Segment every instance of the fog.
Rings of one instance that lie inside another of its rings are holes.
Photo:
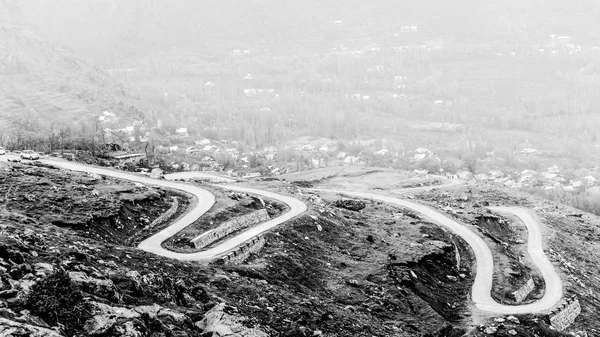
[[[540,173],[555,165],[566,171],[566,182],[586,176],[600,177],[595,165],[599,153],[598,138],[600,95],[598,80],[600,68],[599,4],[594,1],[321,1],[149,1],[3,0],[2,71],[2,145],[12,149],[30,149],[51,153],[63,148],[102,152],[107,145],[145,152],[152,158],[164,156],[170,161],[182,162],[170,148],[187,149],[194,146],[205,156],[215,157],[221,168],[253,169],[279,165],[299,170],[330,165],[350,156],[368,165],[435,172],[487,174],[494,170],[517,172],[529,169]],[[554,183],[543,181],[524,186],[542,190],[554,190]],[[227,156],[223,150],[234,149],[239,157]],[[301,151],[302,147],[326,151]]]
[[[397,336],[446,337],[479,336],[597,336],[599,298],[600,134],[600,0],[0,0],[0,336]]]

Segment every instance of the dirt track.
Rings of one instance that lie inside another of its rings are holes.
[[[521,218],[529,230],[528,251],[545,279],[546,289],[543,298],[533,303],[517,306],[504,305],[496,302],[491,296],[493,272],[493,260],[491,251],[485,242],[476,234],[466,227],[438,212],[426,206],[401,199],[371,193],[333,190],[320,190],[335,193],[340,193],[356,197],[377,200],[411,209],[424,215],[440,225],[447,227],[460,236],[470,245],[477,259],[477,272],[472,291],[472,299],[480,310],[496,313],[509,314],[536,313],[551,310],[562,299],[562,281],[543,251],[541,230],[538,223],[529,212],[521,208],[507,207],[495,207],[490,209],[502,212],[510,212]],[[265,191],[229,185],[219,185],[220,187],[236,191],[256,194],[278,200],[290,206],[290,211],[277,218],[273,219],[239,234],[208,250],[190,254],[172,252],[163,248],[161,243],[189,225],[211,208],[214,203],[214,197],[210,192],[191,185],[153,179],[136,175],[74,163],[53,160],[46,163],[72,170],[91,172],[158,186],[177,189],[193,194],[197,198],[198,204],[170,226],[140,243],[138,248],[159,255],[182,260],[208,261],[234,248],[240,244],[306,211],[307,207],[301,200]]]
[[[438,212],[426,206],[405,200],[371,193],[331,190],[319,190],[323,191],[342,194],[354,197],[372,199],[411,209],[426,216],[434,222],[450,229],[465,240],[473,250],[477,261],[477,269],[476,276],[472,291],[472,300],[479,309],[484,311],[503,314],[518,314],[543,312],[551,309],[562,299],[562,282],[554,267],[550,262],[543,251],[542,242],[542,236],[539,224],[527,210],[515,207],[496,207],[491,209],[497,211],[513,213],[522,219],[529,231],[528,251],[545,279],[546,289],[543,298],[530,304],[514,306],[501,304],[495,301],[491,296],[494,266],[492,254],[489,248],[482,238],[466,227]]]

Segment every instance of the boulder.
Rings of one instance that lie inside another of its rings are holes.
[[[170,320],[174,323],[182,323],[188,318],[185,314],[172,310],[168,308],[161,308],[157,315],[160,319],[164,319],[166,318]]]
[[[488,326],[490,327],[485,328],[484,332],[486,333],[484,334],[495,334],[497,332],[497,328],[492,326]]]
[[[128,321],[116,327],[115,326],[115,331],[119,336],[124,337],[142,337],[143,335],[136,327],[133,321]]]
[[[160,179],[163,178],[163,171],[159,168],[153,168],[150,174],[150,178],[156,179]]]
[[[141,317],[140,313],[130,309],[122,307],[115,307],[102,303],[92,301],[90,303],[92,306],[92,313],[96,315],[113,315],[119,318],[124,318],[128,319]]]
[[[96,315],[87,320],[84,325],[84,330],[90,335],[97,335],[102,334],[108,331],[117,321],[117,317],[114,315]]]
[[[70,271],[69,275],[72,281],[77,284],[90,284],[102,287],[109,288],[113,288],[114,286],[112,280],[106,280],[95,278],[89,276],[83,272],[76,272]]]
[[[342,208],[347,209],[353,211],[359,211],[365,208],[366,206],[365,202],[357,200],[347,199],[340,199],[336,201],[334,205],[339,208]]]
[[[28,311],[30,310],[23,310],[19,313],[22,315],[18,317],[14,317],[15,322],[16,321],[21,322],[32,325],[46,328],[50,328],[50,327],[45,321],[38,317],[33,315]]]
[[[140,273],[134,270],[133,270],[126,272],[126,276],[130,278],[132,280],[136,282],[140,282],[141,281],[141,277]]]
[[[102,180],[102,176],[101,176],[98,174],[90,172],[87,172],[87,175],[92,178],[98,180]]]
[[[157,304],[152,304],[154,305],[150,305],[138,306],[134,308],[134,311],[140,314],[142,314],[146,313],[152,318],[158,317],[157,316],[159,312],[162,308],[161,306]]]
[[[108,280],[92,277],[83,272],[69,272],[69,275],[73,283],[77,284],[81,287],[83,291],[100,296],[104,297],[109,296],[114,296],[115,292],[115,287],[113,281],[109,279]]]
[[[35,273],[36,276],[44,277],[50,274],[54,271],[54,269],[53,265],[46,263],[35,263],[33,266]]]
[[[203,336],[218,337],[232,336],[245,337],[266,337],[269,335],[260,330],[253,328],[249,328],[241,324],[247,319],[244,317],[231,315],[225,312],[224,313],[225,303],[220,303],[207,312],[202,320],[194,324],[203,331]]]
[[[40,327],[25,323],[17,322],[4,318],[0,317],[0,336],[19,336],[42,337],[61,337],[63,336],[53,330],[46,328]]]

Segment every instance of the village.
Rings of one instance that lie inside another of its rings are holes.
[[[516,189],[532,187],[548,191],[558,189],[565,192],[576,193],[586,191],[600,194],[600,187],[598,183],[600,172],[597,167],[564,174],[563,169],[556,165],[549,166],[544,170],[518,169],[506,166],[493,168],[485,171],[479,170],[474,172],[463,167],[454,169],[444,168],[443,162],[447,158],[441,158],[428,148],[422,147],[407,151],[400,143],[385,139],[375,139],[359,140],[346,144],[326,138],[314,137],[303,137],[279,146],[268,146],[263,148],[244,151],[245,146],[236,141],[216,140],[205,138],[191,137],[185,127],[176,128],[176,135],[181,143],[169,146],[157,145],[152,153],[131,151],[132,148],[148,148],[139,144],[150,142],[151,132],[139,121],[133,125],[115,130],[105,129],[105,140],[118,135],[125,144],[116,151],[109,152],[108,156],[122,163],[138,161],[149,156],[163,157],[173,171],[207,171],[220,172],[233,177],[250,178],[265,176],[274,176],[290,172],[338,166],[386,166],[405,165],[401,169],[411,169],[414,176],[424,178],[431,175],[482,183],[489,183]],[[415,129],[420,130],[427,129],[444,130],[460,128],[460,125],[433,123],[433,125],[416,125]],[[530,147],[525,147],[515,151],[514,155],[525,157],[537,156],[541,151]],[[103,120],[110,118],[109,114],[105,113],[99,118]],[[487,157],[497,159],[492,152],[488,152]],[[353,152],[343,149],[353,147]]]

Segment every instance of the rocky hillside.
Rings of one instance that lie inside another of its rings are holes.
[[[104,71],[79,58],[70,49],[58,44],[50,42],[38,28],[23,21],[18,6],[7,0],[1,0],[0,5],[0,75],[3,79],[0,83],[0,136],[8,128],[18,135],[33,134],[42,130],[58,129],[60,125],[76,129],[85,129],[81,125],[89,126],[97,122],[101,112],[106,111],[114,113],[116,117],[127,121],[143,119],[142,112],[145,108],[142,103],[130,94],[125,87],[119,84]]]
[[[110,233],[133,233],[132,227],[121,228],[116,222],[101,222],[91,227],[81,223],[66,226],[50,219],[83,217],[87,213],[100,214],[93,199],[106,198],[106,206],[144,194],[143,188],[105,179],[92,185],[97,177],[48,168],[7,163],[2,165],[0,184],[0,332],[7,335],[184,336],[385,336],[451,337],[456,336],[567,336],[547,330],[543,315],[482,316],[473,310],[469,297],[474,275],[472,255],[462,240],[409,211],[370,201],[339,200],[339,196],[310,194],[295,185],[272,181],[257,183],[258,187],[293,194],[309,204],[309,212],[265,235],[266,245],[259,254],[236,266],[202,265],[163,258],[139,250],[126,243],[95,235],[102,226]],[[460,210],[459,217],[467,224],[481,213],[480,202],[530,203],[495,191],[465,191],[433,192],[415,196],[426,202],[443,203]],[[554,250],[574,265],[585,260],[591,275],[568,272],[586,284],[569,284],[568,293],[586,294],[581,285],[596,290],[592,260],[577,259],[555,239],[569,240],[569,246],[581,246],[581,238],[575,233],[557,235],[552,242]],[[596,332],[594,319],[595,296],[581,296],[582,313],[573,328]],[[514,234],[491,226],[485,231],[501,243],[511,239]],[[87,195],[90,201],[89,213],[77,201]],[[120,220],[135,216],[117,212]],[[66,193],[65,186],[76,192]],[[165,199],[161,194],[154,202]],[[59,213],[71,207],[72,212]]]

